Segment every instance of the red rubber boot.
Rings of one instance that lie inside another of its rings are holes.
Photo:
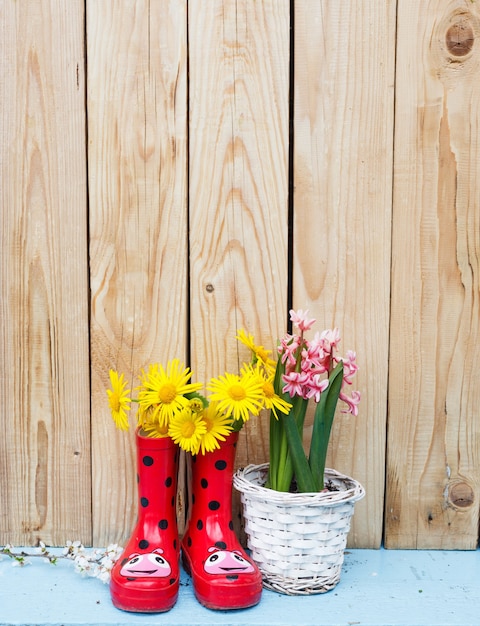
[[[192,458],[192,500],[187,527],[182,542],[182,556],[185,569],[192,576],[195,595],[198,601],[208,608],[221,610],[246,608],[257,604],[260,600],[262,588],[262,577],[257,567],[249,558],[241,547],[233,529],[232,514],[232,486],[235,455],[238,433],[231,433],[220,449],[203,455],[199,454]]]
[[[176,517],[176,496],[178,449],[170,438],[149,438],[136,433],[137,449],[138,521],[121,557],[112,569],[110,587],[113,605],[120,609],[135,612],[162,612],[170,610],[177,600],[179,585],[179,542]]]

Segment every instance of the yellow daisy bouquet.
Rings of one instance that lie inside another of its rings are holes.
[[[110,370],[110,387],[107,391],[111,413],[116,426],[122,430],[129,430],[128,414],[132,402],[137,403],[137,427],[150,437],[169,437],[184,450],[193,454],[204,454],[219,448],[220,444],[232,432],[239,431],[252,415],[257,416],[262,409],[271,409],[277,416],[277,411],[288,413],[292,406],[274,391],[275,362],[270,358],[270,352],[254,344],[253,337],[240,330],[237,338],[251,349],[253,356],[251,362],[243,364],[239,374],[226,373],[210,380],[206,387],[208,398],[201,394],[203,383],[191,383],[192,371],[177,359],[170,360],[165,366],[157,363],[150,364],[147,370],[141,370],[139,384],[136,388],[137,398],[131,398],[131,390],[123,375],[114,370]]]

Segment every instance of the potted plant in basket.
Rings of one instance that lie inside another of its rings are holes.
[[[328,446],[333,421],[339,400],[346,404],[345,412],[358,415],[359,391],[346,392],[357,370],[355,351],[348,351],[345,358],[337,355],[340,336],[338,329],[322,331],[309,340],[305,337],[316,321],[308,318],[308,311],[291,311],[290,317],[298,333],[284,335],[279,344],[276,364],[262,347],[256,345],[251,335],[241,331],[237,338],[252,350],[252,367],[263,373],[265,380],[272,380],[272,395],[285,401],[280,411],[273,405],[270,412],[270,463],[249,466],[236,472],[233,484],[241,493],[247,538],[252,557],[262,573],[264,586],[288,594],[308,594],[326,592],[339,582],[347,536],[355,502],[364,496],[364,489],[357,481],[325,467]],[[303,444],[303,427],[309,401],[316,403],[310,449],[306,454]]]

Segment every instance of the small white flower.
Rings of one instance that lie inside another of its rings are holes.
[[[79,540],[72,541],[68,539],[62,551],[62,557],[74,561],[74,570],[82,576],[96,577],[103,583],[109,583],[111,576],[111,572],[116,562],[123,553],[123,548],[117,544],[109,544],[105,549],[95,548],[88,552]],[[43,561],[50,564],[55,564],[61,557],[55,556],[49,552],[44,542],[39,541],[37,546],[33,548],[33,553],[29,554],[22,552],[16,553],[14,548],[10,543],[0,548],[0,560],[2,560],[2,554],[9,556],[14,567],[21,567],[32,564],[26,557],[31,556],[43,555]]]
[[[68,540],[64,549],[63,550],[63,555],[69,558],[74,558],[78,555],[83,553],[86,550],[79,540],[73,541]]]
[[[116,560],[120,555],[123,551],[123,548],[119,546],[115,543],[116,544],[109,544],[106,549],[105,551],[107,555]]]
[[[98,573],[98,578],[105,584],[109,583],[110,581],[111,576],[110,571],[106,570],[101,570],[99,574]]]

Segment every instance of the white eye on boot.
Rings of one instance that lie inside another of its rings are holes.
[[[232,558],[240,563],[240,564],[248,566],[250,563],[240,555],[235,553],[233,553],[232,556]]]
[[[225,552],[217,552],[211,555],[206,559],[205,565],[206,569],[208,565],[214,565],[218,566],[222,561],[226,559],[227,553]]]
[[[147,555],[148,560],[152,562],[152,563],[157,569],[161,568],[169,570],[170,566],[168,562],[160,555],[155,553],[151,553]]]

